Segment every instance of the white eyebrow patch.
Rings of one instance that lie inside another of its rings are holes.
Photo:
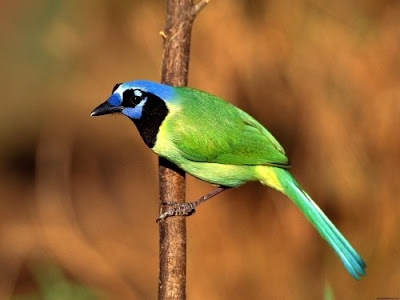
[[[140,97],[144,94],[143,93],[141,90],[137,89],[134,90],[134,94],[136,97]]]

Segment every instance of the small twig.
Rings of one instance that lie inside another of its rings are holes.
[[[211,0],[200,0],[200,1],[193,5],[191,11],[191,16],[193,20],[200,12],[209,2]]]
[[[167,37],[167,36],[164,31],[160,31],[159,33],[161,37],[165,40]]]

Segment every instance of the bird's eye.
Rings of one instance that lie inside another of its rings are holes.
[[[122,106],[129,107],[134,107],[138,104],[144,99],[146,98],[146,94],[144,91],[137,89],[130,89],[123,92],[123,97]]]
[[[112,90],[112,95],[115,91],[122,83],[117,83]]]

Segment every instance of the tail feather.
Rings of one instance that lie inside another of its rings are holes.
[[[288,171],[278,168],[273,168],[276,178],[272,180],[269,178],[262,182],[275,188],[281,191],[288,196],[305,215],[320,234],[334,250],[341,260],[348,272],[357,280],[365,274],[366,264],[345,238],[317,205],[300,186]],[[279,181],[279,185],[275,184]],[[268,174],[272,174],[269,171]]]

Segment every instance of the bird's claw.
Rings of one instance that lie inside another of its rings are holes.
[[[189,202],[190,203],[184,203],[168,202],[164,202],[163,204],[171,206],[169,209],[164,212],[160,214],[156,221],[157,223],[162,220],[168,217],[175,216],[189,216],[195,213],[195,205]]]

